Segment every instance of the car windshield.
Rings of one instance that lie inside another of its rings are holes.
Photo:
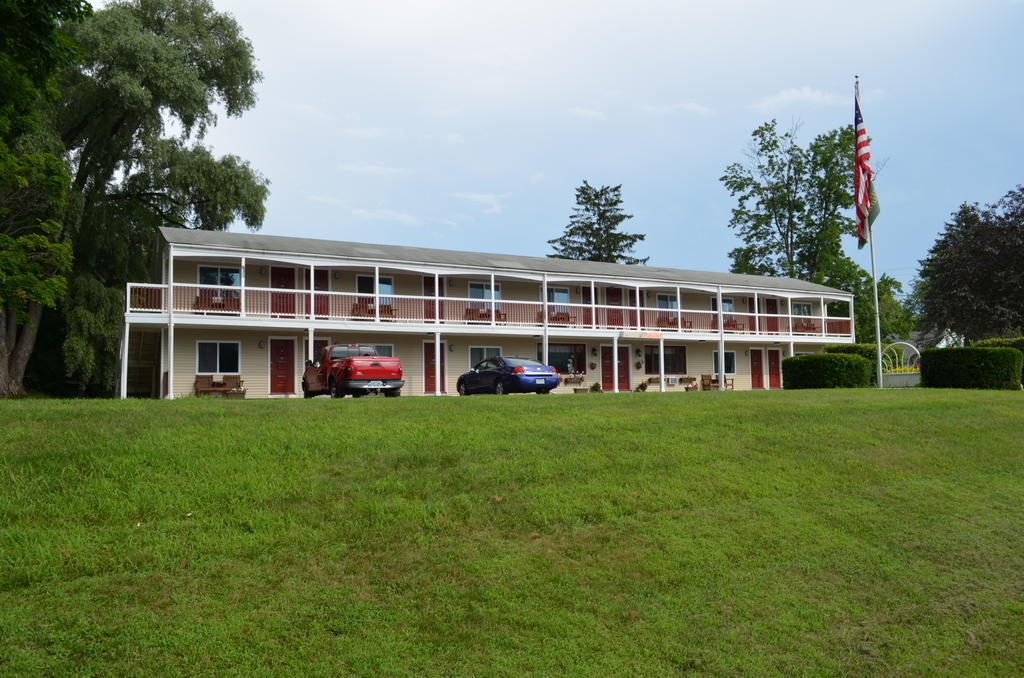
[[[543,363],[533,359],[513,357],[506,357],[502,359],[510,366],[515,367],[519,366],[526,367],[544,367]]]

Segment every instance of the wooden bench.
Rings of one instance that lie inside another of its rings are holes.
[[[223,396],[225,393],[241,389],[242,383],[240,376],[236,375],[225,375],[223,381],[217,382],[213,382],[213,375],[196,375],[195,384],[195,392],[197,396],[208,395],[218,395]]]

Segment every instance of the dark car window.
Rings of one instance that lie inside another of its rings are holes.
[[[352,354],[348,346],[336,346],[331,349],[330,360],[336,360],[348,357]]]
[[[377,352],[374,346],[364,345],[358,347],[358,356],[368,356],[375,357],[377,356]]]
[[[477,371],[482,371],[487,369],[490,362],[489,360],[484,360],[475,365],[473,369]]]
[[[525,358],[507,357],[502,360],[511,367],[523,366],[521,367],[543,367],[544,364],[536,360]]]

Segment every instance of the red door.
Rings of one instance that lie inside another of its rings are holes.
[[[611,347],[603,346],[601,349],[601,364],[602,372],[601,377],[602,389],[606,391],[613,391],[613,371],[612,356],[613,352]],[[620,347],[618,353],[618,387],[619,391],[629,391],[629,379],[628,348],[624,347]]]
[[[591,287],[585,285],[581,290],[582,297],[581,298],[581,303],[588,306],[583,312],[584,322],[585,325],[592,326],[593,321],[592,310],[589,306],[592,303]]]
[[[781,356],[780,351],[769,349],[768,354],[769,388],[774,389],[781,388]]]
[[[423,276],[423,296],[432,298],[435,294],[435,280],[433,276]],[[424,319],[432,322],[435,318],[435,300],[428,299],[424,301]],[[444,297],[445,281],[444,277],[438,277],[438,292],[437,296]],[[440,301],[440,312],[439,316],[442,321],[445,317],[444,312],[444,302]]]
[[[761,349],[750,349],[750,356],[751,382],[751,389],[764,389],[763,366],[763,355]]]
[[[294,393],[294,339],[270,339],[270,394]]]
[[[610,287],[606,289],[606,305],[611,306],[621,306],[623,297],[621,288]],[[624,326],[624,319],[622,310],[606,309],[608,321],[608,327],[620,328]]]
[[[765,322],[764,330],[771,333],[779,333],[779,319],[776,317],[769,317],[765,319]],[[764,302],[764,312],[772,316],[778,313],[778,301],[775,299],[766,299]]]
[[[271,313],[275,316],[295,316],[295,298],[294,293],[271,293]],[[275,289],[294,289],[295,283],[295,273],[293,268],[271,267],[270,276],[271,287]]]
[[[329,299],[328,295],[318,295],[314,294],[314,301],[315,315],[318,317],[327,317],[329,313]],[[327,270],[315,270],[314,275],[314,291],[329,291],[329,278]],[[304,289],[309,290],[309,272],[307,268],[304,272]],[[309,308],[308,298],[302,303],[307,315]]]
[[[424,343],[424,393],[434,394],[436,382],[435,377],[435,343]],[[440,346],[440,354],[441,362],[440,366],[441,382],[440,393],[446,393],[445,362],[446,344],[442,342]]]

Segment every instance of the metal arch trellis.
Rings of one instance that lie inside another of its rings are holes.
[[[883,374],[907,372],[917,372],[920,368],[920,352],[915,346],[907,342],[899,341],[888,344],[882,352],[882,362]]]

